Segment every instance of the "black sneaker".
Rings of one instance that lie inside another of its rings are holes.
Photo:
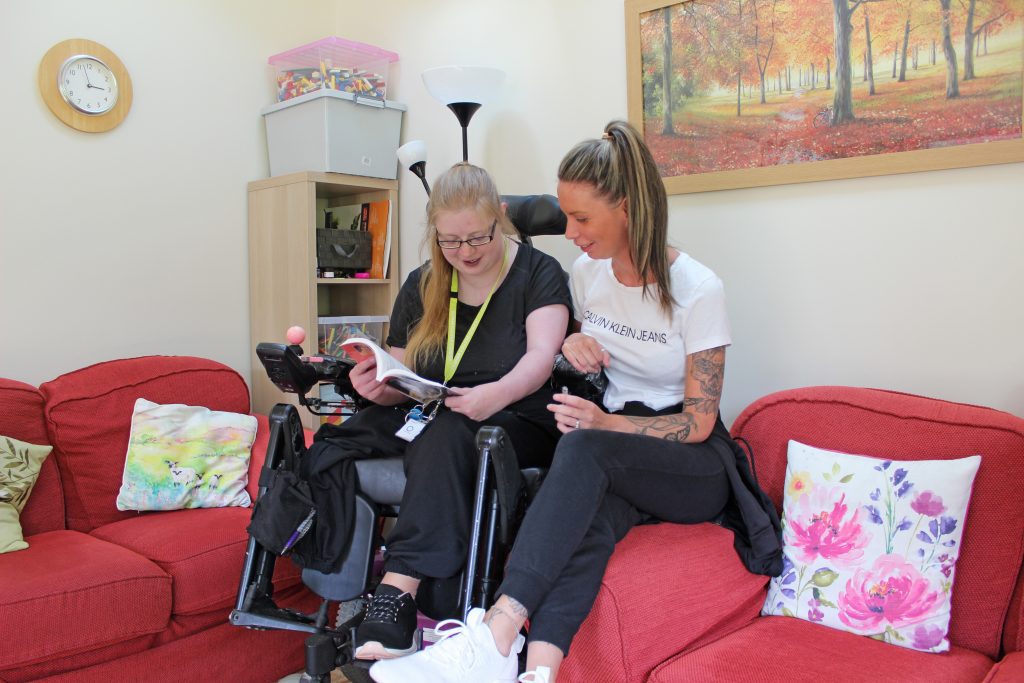
[[[354,657],[358,659],[388,659],[403,656],[416,651],[415,634],[417,626],[417,610],[414,598],[408,593],[388,584],[380,584],[370,601],[363,621],[357,628]]]

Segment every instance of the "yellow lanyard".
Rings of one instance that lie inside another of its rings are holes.
[[[455,352],[456,319],[458,284],[458,272],[453,268],[451,280],[450,299],[448,322],[448,331],[445,358],[444,384],[446,385],[453,376],[475,332],[502,277],[507,258],[507,243],[503,249],[503,256],[498,275],[494,283],[465,336],[457,352]]]

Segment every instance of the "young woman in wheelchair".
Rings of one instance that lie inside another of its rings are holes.
[[[404,659],[376,663],[370,673],[380,683],[516,681],[515,657],[522,646],[521,627],[530,618],[527,671],[519,681],[552,682],[573,638],[593,604],[614,545],[636,524],[654,519],[688,524],[711,520],[722,512],[731,493],[721,457],[712,450],[716,441],[730,438],[718,415],[726,347],[731,343],[722,283],[712,271],[667,243],[667,197],[658,170],[639,132],[624,122],[611,122],[601,138],[580,143],[561,161],[557,197],[568,220],[566,234],[583,252],[573,265],[571,283],[577,332],[565,339],[561,353],[581,372],[606,371],[608,386],[601,407],[574,395],[556,394],[550,407],[563,435],[546,479],[521,525],[495,605],[485,614],[477,609],[450,635],[428,649]]]
[[[546,408],[553,395],[546,382],[568,325],[570,298],[563,271],[555,259],[508,237],[516,232],[506,217],[495,185],[483,169],[461,162],[444,173],[434,184],[428,205],[426,242],[431,250],[431,260],[410,274],[395,301],[387,341],[391,353],[423,377],[446,383],[454,392],[410,442],[397,436],[413,406],[407,397],[377,380],[373,358],[357,363],[349,377],[356,392],[373,403],[338,426],[323,427],[315,438],[331,447],[314,447],[304,471],[316,494],[330,497],[331,470],[341,458],[404,456],[406,482],[397,523],[386,541],[385,574],[369,604],[355,641],[356,658],[379,659],[406,654],[414,649],[417,588],[424,577],[448,578],[459,573],[468,549],[477,459],[475,435],[482,423],[504,427],[523,467],[548,465],[559,434],[552,415]]]

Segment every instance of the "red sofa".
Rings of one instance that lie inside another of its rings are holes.
[[[246,413],[250,407],[249,391],[240,375],[220,363],[190,357],[146,357],[97,364],[57,378],[38,387],[0,378],[0,435],[54,447],[20,518],[29,549],[0,555],[0,681],[7,683],[35,680],[88,682],[273,681],[302,668],[304,634],[279,631],[251,631],[229,625],[228,616],[236,597],[245,550],[250,509],[238,507],[143,513],[117,511],[115,501],[121,482],[134,403],[139,396],[158,403],[201,405],[216,410]],[[294,563],[280,562],[275,580],[278,604],[310,612],[319,602],[302,586]],[[259,427],[250,467],[249,492],[253,497],[268,438],[267,418],[258,415]]]
[[[758,616],[766,595],[767,578],[746,573],[732,546],[732,532],[711,524],[687,526],[667,524],[637,527],[619,544],[609,564],[597,601],[573,644],[559,676],[560,683],[607,681],[634,683],[824,681],[985,681],[989,683],[1024,681],[1024,486],[1024,419],[985,408],[884,391],[842,387],[817,387],[785,391],[764,397],[746,408],[733,424],[733,433],[752,445],[759,482],[781,509],[789,438],[826,449],[906,460],[982,455],[982,461],[973,488],[954,585],[950,633],[951,651],[940,654],[921,653],[793,618]]]

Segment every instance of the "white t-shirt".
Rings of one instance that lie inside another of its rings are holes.
[[[571,282],[575,319],[581,322],[582,332],[595,338],[611,355],[611,364],[605,369],[609,382],[603,403],[610,412],[620,410],[628,401],[639,401],[656,410],[683,402],[687,355],[713,348],[730,345],[731,341],[722,282],[712,271],[681,251],[669,268],[670,285],[676,302],[670,321],[662,311],[657,296],[657,287],[651,286],[645,300],[641,286],[631,287],[621,284],[613,274],[610,259],[595,260],[583,253],[573,264]]]

